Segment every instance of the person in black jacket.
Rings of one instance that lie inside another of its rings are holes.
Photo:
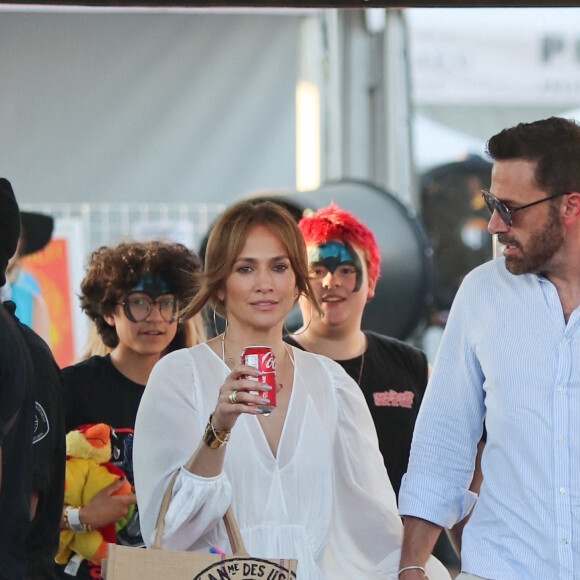
[[[29,535],[31,528],[31,496],[33,467],[32,450],[34,399],[31,361],[27,348],[15,322],[4,308],[0,306],[0,580],[21,580],[25,578],[28,556],[27,551]],[[0,287],[5,284],[7,263],[16,250],[20,232],[20,218],[18,206],[10,182],[0,177]]]

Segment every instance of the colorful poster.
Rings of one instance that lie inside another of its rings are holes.
[[[82,344],[86,331],[78,303],[77,296],[82,266],[82,240],[80,234],[80,222],[72,219],[60,221],[56,219],[55,228],[51,241],[43,250],[22,258],[22,266],[29,275],[33,276],[38,285],[49,312],[49,344],[57,362],[61,368],[74,363]]]
[[[75,357],[72,325],[71,298],[71,292],[68,268],[67,252],[68,240],[53,237],[49,243],[43,250],[22,258],[23,266],[35,279],[40,289],[41,294],[48,307],[50,321],[49,330],[49,342],[54,355],[59,365],[64,366],[71,364]]]

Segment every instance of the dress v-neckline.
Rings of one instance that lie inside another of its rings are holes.
[[[293,404],[294,394],[294,390],[296,383],[296,367],[295,358],[296,352],[292,346],[288,345],[291,352],[290,359],[294,369],[292,376],[292,383],[290,387],[290,393],[286,409],[286,414],[280,430],[276,452],[274,452],[268,441],[267,437],[258,415],[253,416],[243,415],[248,418],[245,421],[249,429],[258,429],[260,433],[260,437],[269,455],[277,464],[280,450],[283,444],[287,419]],[[221,363],[223,368],[226,372],[224,379],[231,371],[231,369],[219,354],[206,342],[204,344]]]

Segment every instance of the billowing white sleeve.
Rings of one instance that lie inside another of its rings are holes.
[[[196,394],[199,380],[194,361],[188,350],[184,349],[167,355],[156,364],[151,374],[138,410],[135,429],[134,448],[134,463],[135,483],[142,535],[147,545],[153,544],[158,514],[162,498],[173,473],[179,471],[174,487],[172,499],[165,520],[163,544],[166,548],[181,550],[210,548],[212,540],[218,537],[216,528],[231,501],[231,486],[225,474],[210,478],[199,477],[182,468],[200,442],[209,414]]]
[[[402,537],[402,524],[397,511],[396,500],[378,445],[376,432],[369,409],[360,388],[343,370],[339,365],[332,363],[330,372],[335,400],[336,422],[334,437],[334,489],[335,497],[329,542],[324,557],[324,567],[327,577],[376,578],[387,577],[393,571],[388,556],[400,548]]]
[[[397,577],[399,567],[403,528],[397,509],[396,498],[379,449],[376,431],[368,406],[358,385],[337,365],[331,372],[336,395],[337,424],[334,452],[335,480],[335,500],[329,542],[324,555],[324,569],[327,577],[372,578],[379,580],[390,580]],[[451,580],[449,573],[440,561],[431,555],[426,567],[430,580]]]

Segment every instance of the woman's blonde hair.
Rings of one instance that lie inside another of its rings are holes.
[[[207,337],[204,326],[203,319],[201,314],[197,314],[191,318],[179,322],[182,335],[181,347],[184,348],[194,346],[205,341]],[[90,320],[88,335],[82,350],[75,362],[76,364],[93,356],[105,356],[114,349],[105,344],[94,322]]]
[[[75,362],[80,362],[96,355],[99,356],[104,356],[113,350],[112,347],[105,345],[94,321],[90,321],[88,335],[82,350]]]
[[[224,305],[218,298],[218,291],[224,288],[225,281],[232,271],[234,264],[241,252],[251,230],[258,225],[265,226],[277,237],[285,248],[294,274],[299,295],[304,295],[310,302],[318,314],[322,314],[319,300],[311,285],[309,278],[306,248],[302,235],[293,216],[282,205],[269,201],[250,202],[244,201],[235,204],[224,211],[217,219],[208,238],[203,271],[200,275],[200,289],[183,312],[184,318],[201,312],[206,305],[211,307],[220,316],[225,317]]]

